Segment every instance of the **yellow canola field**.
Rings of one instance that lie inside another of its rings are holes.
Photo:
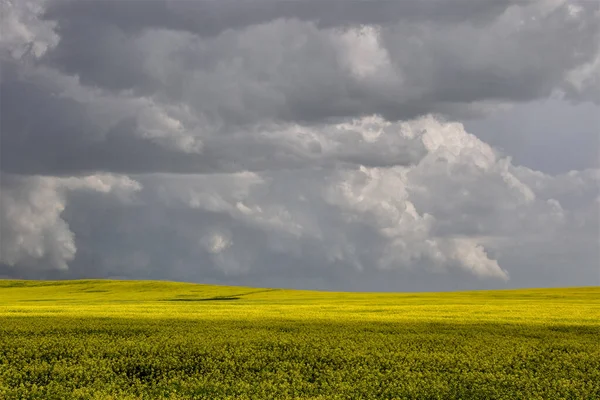
[[[595,399],[600,398],[600,291],[599,287],[439,293],[347,293],[232,287],[153,281],[15,281],[0,281],[0,399],[153,399],[158,398],[189,399]]]

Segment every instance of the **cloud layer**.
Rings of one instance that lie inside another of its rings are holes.
[[[0,124],[1,234],[0,275],[32,277],[107,277],[152,278],[303,287],[382,290],[416,290],[590,283],[598,278],[600,174],[594,162],[580,170],[558,175],[521,166],[508,156],[465,130],[464,120],[505,114],[505,110],[554,96],[598,111],[600,6],[594,2],[547,1],[463,1],[348,2],[337,0],[186,2],[156,1],[2,1]],[[588,122],[585,135],[595,134]]]

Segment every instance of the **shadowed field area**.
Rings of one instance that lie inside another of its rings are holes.
[[[156,398],[193,399],[508,399],[597,399],[600,393],[600,287],[581,288],[409,294],[375,293],[340,293],[214,286],[166,282],[89,280],[85,281],[0,281],[0,399],[152,399]]]

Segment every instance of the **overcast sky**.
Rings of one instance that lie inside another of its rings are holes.
[[[1,0],[0,85],[0,278],[98,278],[157,279],[257,286],[336,290],[415,291],[590,285],[600,285],[600,2],[567,0],[134,0]]]

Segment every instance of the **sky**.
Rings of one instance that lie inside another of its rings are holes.
[[[600,285],[600,2],[559,0],[130,0],[1,0],[0,67],[0,277],[35,279],[113,278],[169,280],[267,287],[370,291],[432,291]]]

